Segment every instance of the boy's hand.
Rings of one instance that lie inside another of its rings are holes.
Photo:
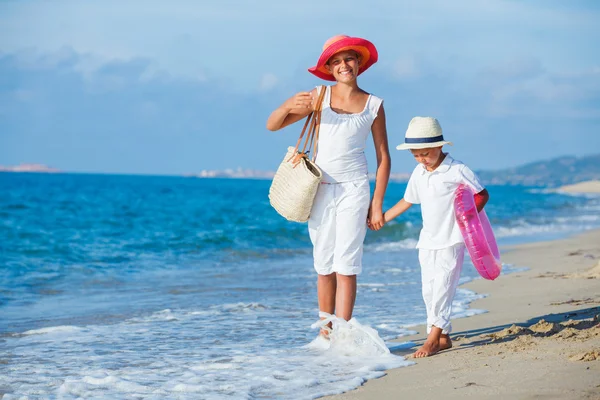
[[[367,222],[369,229],[377,231],[381,229],[385,224],[383,213],[381,209],[374,210],[373,207],[370,207]]]

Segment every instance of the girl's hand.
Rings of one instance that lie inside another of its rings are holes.
[[[314,109],[313,102],[313,95],[309,92],[299,92],[284,102],[282,107],[291,110],[297,109],[310,110]]]
[[[311,113],[314,109],[314,98],[317,97],[317,90],[315,89],[309,92],[300,92],[288,99],[280,106],[275,110],[271,114],[267,120],[266,128],[271,131],[277,131],[303,119]]]
[[[369,208],[369,212],[367,220],[367,224],[370,229],[376,231],[380,230],[385,224],[385,222],[382,210],[378,208],[374,209],[372,206]]]

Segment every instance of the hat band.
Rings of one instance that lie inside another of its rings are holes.
[[[443,135],[439,135],[439,136],[427,138],[405,138],[405,143],[409,144],[422,143],[431,143],[435,142],[444,141]]]

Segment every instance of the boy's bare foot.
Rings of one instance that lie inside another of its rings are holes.
[[[452,342],[449,335],[445,334],[442,334],[440,338],[440,343],[439,341],[440,347],[440,351],[442,350],[446,350],[452,348]]]
[[[442,330],[434,325],[432,329],[425,342],[412,356],[414,358],[420,358],[432,356],[440,351],[452,348],[452,343],[449,334],[442,334]]]
[[[414,358],[422,358],[431,356],[435,354],[441,350],[440,347],[440,342],[438,341],[431,341],[427,340],[412,356]]]

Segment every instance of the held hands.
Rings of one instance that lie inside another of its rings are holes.
[[[309,92],[299,92],[284,102],[282,107],[290,110],[299,109],[311,110],[314,108],[313,103],[314,100],[312,94]]]
[[[369,209],[367,220],[367,226],[372,230],[377,231],[381,229],[385,225],[385,221],[383,213],[381,209],[382,208],[374,207],[371,205]]]

